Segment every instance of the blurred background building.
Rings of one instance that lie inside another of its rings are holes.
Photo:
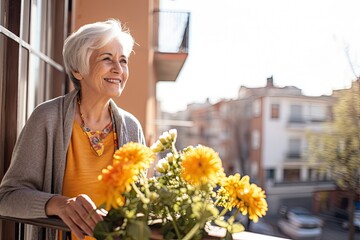
[[[277,214],[282,205],[290,207],[299,205],[313,210],[315,200],[314,194],[318,192],[327,192],[337,189],[329,173],[319,172],[320,163],[310,161],[307,155],[308,140],[307,135],[315,132],[320,134],[325,131],[326,123],[332,122],[332,107],[336,100],[336,90],[332,96],[304,96],[301,90],[293,86],[277,87],[272,77],[268,77],[265,87],[253,88],[241,86],[236,99],[223,100],[213,104],[207,102],[188,105],[186,110],[175,113],[163,113],[161,118],[191,123],[190,127],[173,125],[162,126],[162,129],[177,128],[179,133],[177,146],[181,148],[191,145],[202,144],[216,149],[223,161],[225,170],[229,174],[239,173],[251,176],[252,180],[266,190],[269,207],[269,214]]]

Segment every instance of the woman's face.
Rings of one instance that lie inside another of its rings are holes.
[[[125,87],[129,74],[128,67],[128,57],[124,55],[122,45],[119,40],[115,38],[106,45],[100,49],[94,50],[90,57],[89,64],[89,70],[88,74],[82,74],[80,79],[82,93],[85,94],[89,93],[94,96],[100,96],[107,97],[111,98],[120,96],[122,92]]]

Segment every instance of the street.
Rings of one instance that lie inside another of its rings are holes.
[[[347,240],[348,238],[348,230],[343,229],[340,224],[340,223],[333,219],[329,218],[323,218],[324,222],[324,225],[322,235],[320,239],[321,240]],[[287,238],[289,236],[287,236],[280,232],[279,228],[277,226],[277,222],[279,218],[275,216],[266,216],[261,224],[266,224],[270,225],[273,230],[274,234],[266,233],[263,234],[267,234],[272,235],[274,236]],[[360,240],[360,231],[356,229],[354,240]],[[264,229],[264,227],[260,228],[258,227],[256,228],[263,229]]]

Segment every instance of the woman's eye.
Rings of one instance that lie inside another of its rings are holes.
[[[121,58],[120,63],[125,64],[127,64],[127,60],[126,59],[122,59]]]
[[[106,61],[111,61],[111,58],[109,57],[107,57],[102,60]]]

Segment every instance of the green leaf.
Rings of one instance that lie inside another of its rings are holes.
[[[234,233],[236,233],[244,231],[245,229],[243,225],[239,223],[236,223],[232,224],[231,228],[231,232]]]
[[[225,228],[226,228],[230,225],[225,221],[220,219],[216,219],[215,218],[214,223],[220,227]]]
[[[100,221],[100,223],[99,221],[95,227],[94,232],[94,237],[98,240],[104,240],[110,235],[112,227],[112,223],[110,222]]]
[[[145,222],[141,221],[130,221],[127,226],[127,236],[130,237],[135,240],[139,239],[146,240],[150,238],[151,234],[150,228],[148,226]]]

